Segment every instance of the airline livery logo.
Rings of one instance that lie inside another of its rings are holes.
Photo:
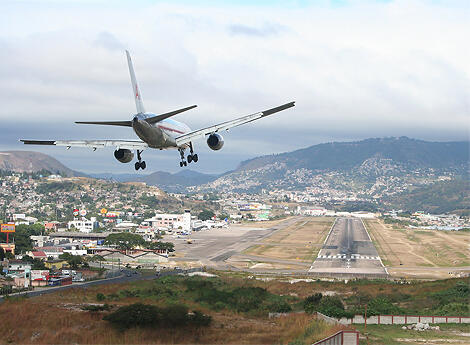
[[[135,95],[137,99],[140,99],[138,90],[138,86],[136,84],[136,95]]]

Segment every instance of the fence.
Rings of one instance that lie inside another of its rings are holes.
[[[359,333],[358,331],[350,330],[342,330],[328,337],[313,344],[314,345],[359,345]]]
[[[364,324],[367,320],[367,324],[381,324],[385,325],[402,324],[412,324],[420,322],[423,323],[435,324],[438,323],[463,323],[467,324],[470,323],[470,317],[456,316],[429,316],[407,315],[385,315],[369,316],[365,321],[364,315],[355,315],[353,319],[348,319],[344,318],[337,320],[342,324],[346,325],[351,324]]]

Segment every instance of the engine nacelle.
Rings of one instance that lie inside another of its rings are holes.
[[[213,133],[208,137],[207,142],[208,146],[213,150],[219,150],[223,147],[224,143],[224,139],[223,138],[220,134],[216,133]]]
[[[131,151],[127,149],[120,149],[114,151],[114,155],[117,160],[122,163],[128,163],[132,161],[134,157],[134,153]]]

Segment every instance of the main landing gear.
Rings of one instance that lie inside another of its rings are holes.
[[[135,169],[136,171],[140,169],[144,170],[146,167],[146,162],[141,160],[141,152],[142,154],[143,150],[137,150],[137,156],[138,160],[135,164]]]
[[[190,154],[187,157],[187,162],[185,161],[184,152],[185,149],[183,148],[178,148],[179,153],[181,158],[180,167],[187,166],[188,163],[195,162],[195,164],[198,160],[198,155],[196,154],[194,154],[193,147],[192,143],[190,141],[189,146],[190,150]]]

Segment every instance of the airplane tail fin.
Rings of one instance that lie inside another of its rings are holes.
[[[129,71],[135,100],[137,112],[140,113],[145,113],[145,110],[143,104],[142,96],[139,88],[137,82],[130,54],[128,50],[126,50],[127,59],[128,63]]]

